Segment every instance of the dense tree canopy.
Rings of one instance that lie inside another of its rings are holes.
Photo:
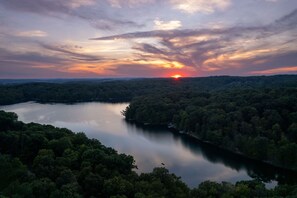
[[[175,197],[183,198],[194,197],[266,197],[291,196],[295,194],[297,190],[297,186],[279,186],[272,190],[267,190],[262,182],[256,181],[237,182],[236,184],[232,184],[224,182],[220,184],[215,182],[206,181],[202,183],[194,189],[189,189],[186,184],[181,181],[179,177],[169,173],[166,168],[156,168],[150,173],[143,173],[138,175],[132,170],[135,166],[133,157],[123,154],[119,154],[111,148],[104,147],[98,140],[89,139],[82,133],[74,133],[66,129],[56,128],[49,125],[42,125],[33,123],[25,124],[17,120],[17,116],[13,113],[6,113],[0,110],[0,120],[1,124],[0,137],[0,197],[78,197],[124,197],[131,197],[140,198],[149,197],[153,198],[158,197],[166,197],[170,198]]]
[[[243,89],[234,89],[211,92],[195,92],[191,91],[175,92],[153,95],[139,97],[134,99],[124,112],[127,120],[134,120],[143,124],[160,125],[168,125],[182,132],[237,153],[241,153],[251,158],[256,159],[289,169],[297,170],[297,105],[296,101],[297,97],[297,88],[261,88]]]
[[[297,76],[291,75],[285,75],[281,76],[253,77],[230,77],[226,76],[216,77],[194,78],[168,79],[164,78],[148,79],[134,79],[120,80],[102,81],[98,80],[72,81],[63,81],[59,80],[47,82],[24,83],[0,84],[0,104],[11,104],[28,101],[45,102],[62,102],[66,103],[75,102],[100,101],[105,102],[124,102],[131,101],[134,97],[152,94],[156,95],[161,93],[168,92],[193,91],[198,92],[223,90],[237,88],[259,88],[296,87],[297,83]]]
[[[116,196],[121,197],[134,197],[134,195],[141,197],[152,195],[170,197],[173,193],[180,197],[187,197],[189,194],[189,189],[180,179],[173,175],[163,168],[156,168],[152,173],[144,174],[139,176],[132,170],[135,166],[133,157],[123,154],[118,154],[114,149],[105,147],[97,140],[87,138],[84,133],[79,133],[75,134],[67,129],[61,129],[48,125],[41,125],[33,123],[27,124],[17,121],[17,116],[13,113],[6,113],[0,110],[0,121],[1,125],[0,136],[0,196],[15,197],[108,197]],[[157,187],[160,191],[154,191]]]

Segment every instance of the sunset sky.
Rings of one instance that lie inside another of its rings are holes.
[[[166,77],[178,74],[183,76],[250,75],[297,74],[297,0],[292,0],[0,0],[0,78],[59,78],[146,77]]]

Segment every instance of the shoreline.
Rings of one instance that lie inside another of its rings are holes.
[[[191,132],[181,131],[175,128],[173,124],[172,123],[166,124],[158,124],[142,123],[132,119],[127,119],[125,118],[126,121],[139,125],[150,128],[156,127],[160,127],[168,130],[175,134],[188,137],[199,142],[200,143],[204,144],[220,149],[224,150],[224,151],[229,153],[240,157],[245,159],[253,161],[257,163],[260,163],[264,165],[270,166],[279,170],[292,173],[297,174],[297,170],[295,170],[283,167],[272,163],[272,162],[260,160],[258,159],[252,158],[248,156],[241,152],[237,152],[215,144],[209,141],[206,141],[198,137],[198,136]]]

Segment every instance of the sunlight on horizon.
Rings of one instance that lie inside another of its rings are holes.
[[[170,76],[175,79],[179,79],[179,78],[183,77],[183,76],[179,74],[175,74],[175,75]]]

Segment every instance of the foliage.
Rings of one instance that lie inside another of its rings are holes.
[[[10,104],[27,101],[48,102],[125,101],[132,101],[129,107],[123,112],[127,119],[136,121],[144,124],[159,125],[167,125],[192,136],[246,156],[290,169],[296,170],[297,160],[297,76],[286,76],[254,77],[218,77],[177,79],[135,79],[104,82],[91,81],[87,82],[9,84],[0,86],[0,104]],[[74,133],[66,129],[32,123],[25,124],[17,120],[17,114],[0,111],[0,197],[115,197],[153,198],[158,197],[288,197],[294,197],[297,193],[297,186],[291,185],[281,185],[269,191],[260,181],[243,181],[232,184],[226,182],[218,183],[210,181],[205,181],[192,190],[176,176],[164,168],[156,168],[150,173],[137,174],[132,170],[135,166],[133,157],[123,154],[118,154],[114,149],[105,147],[97,140],[87,138],[84,133]]]
[[[47,197],[51,198],[58,197],[72,198],[89,197],[126,197],[145,198],[166,197],[171,198],[228,197],[291,197],[297,193],[297,186],[282,185],[271,190],[267,190],[262,182],[254,181],[244,181],[238,182],[234,185],[226,182],[220,183],[206,181],[200,184],[197,188],[191,189],[176,176],[172,174],[164,167],[156,168],[150,173],[143,173],[138,175],[133,171],[134,165],[133,157],[123,154],[119,154],[111,148],[104,147],[98,140],[89,139],[82,133],[75,134],[66,129],[55,128],[49,125],[29,124],[25,124],[16,120],[15,114],[7,113],[0,110],[0,121],[5,120],[11,120],[5,123],[15,123],[0,131],[1,148],[0,159],[0,197]],[[52,146],[52,141],[59,149],[55,150]],[[68,142],[67,146],[59,145]]]
[[[247,157],[267,162],[288,169],[297,170],[297,105],[296,101],[297,97],[297,88],[252,88],[246,89],[242,88],[211,92],[195,92],[191,91],[175,92],[170,92],[157,95],[142,96],[134,99],[123,113],[127,120],[131,120],[148,125],[167,125],[195,137],[234,152],[243,154]]]
[[[156,168],[152,173],[144,174],[139,176],[132,170],[135,166],[133,157],[123,154],[118,154],[114,149],[105,147],[97,140],[93,139],[89,139],[82,133],[74,133],[66,129],[61,129],[48,125],[42,125],[33,123],[27,124],[17,121],[17,116],[13,113],[7,113],[0,110],[0,121],[1,125],[0,136],[0,195],[11,197],[116,197],[134,197],[134,195],[157,195],[154,197],[159,197],[163,196],[170,197],[173,193],[182,195],[178,197],[186,197],[189,193],[189,188],[175,176],[168,173],[168,170],[161,168]],[[159,187],[160,191],[156,191],[152,184],[161,186]],[[139,187],[140,184],[145,188]]]
[[[0,84],[0,104],[11,104],[30,101],[43,102],[60,102],[67,103],[92,101],[111,102],[124,102],[131,101],[134,97],[152,94],[156,95],[162,93],[171,92],[190,91],[199,92],[223,90],[237,88],[264,88],[287,87],[296,87],[297,83],[297,76],[293,75],[281,75],[277,76],[257,77],[231,77],[227,76],[200,78],[192,78],[170,79],[163,78],[147,79],[128,79],[104,81],[96,80],[72,80],[67,81],[57,80],[50,83],[45,81],[46,82]]]

